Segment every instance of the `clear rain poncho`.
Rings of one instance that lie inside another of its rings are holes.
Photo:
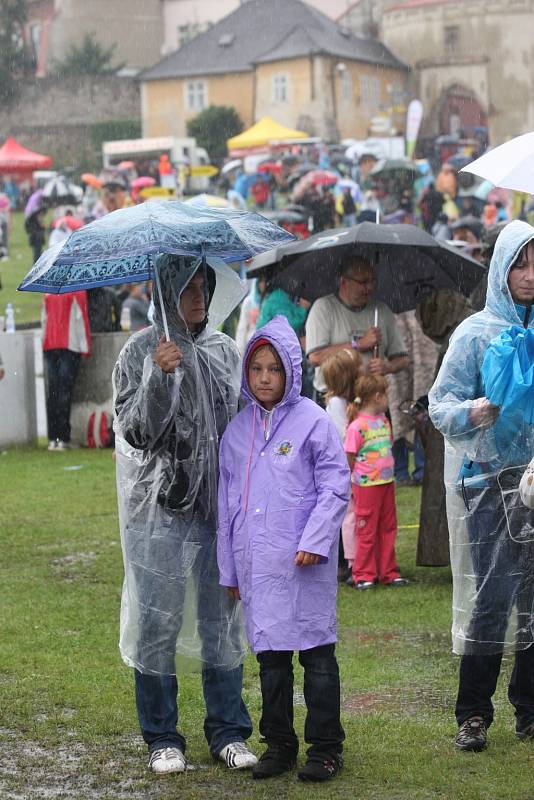
[[[511,266],[524,246],[534,238],[534,228],[523,222],[516,221],[509,224],[499,236],[489,270],[487,297],[485,308],[462,322],[454,333],[429,398],[431,420],[445,437],[445,477],[453,586],[453,651],[459,654],[489,654],[525,649],[534,642],[534,514],[521,503],[518,488],[526,465],[534,454],[534,426],[526,422],[520,406],[504,415],[500,413],[493,425],[476,427],[470,415],[479,398],[484,398],[489,391],[482,378],[481,369],[489,343],[513,325],[534,325],[534,319],[528,317],[528,309],[514,304],[507,282]]]
[[[121,537],[125,574],[121,606],[120,649],[124,662],[146,674],[171,674],[196,668],[199,658],[204,665],[232,669],[242,662],[246,649],[239,606],[220,585],[216,556],[216,520],[219,440],[237,409],[240,381],[239,355],[233,340],[215,329],[246,294],[246,288],[234,272],[219,259],[209,258],[207,267],[198,260],[162,254],[156,261],[165,313],[161,309],[156,280],[154,288],[155,312],[153,325],[132,336],[121,351],[113,373],[115,416],[117,484]],[[209,321],[199,333],[191,334],[177,310],[180,294],[198,268],[204,269]],[[164,373],[152,358],[167,323],[170,340],[178,344],[183,356],[180,366],[171,374]]]

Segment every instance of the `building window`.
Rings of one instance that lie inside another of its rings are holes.
[[[369,81],[367,75],[362,75],[364,76],[360,76],[360,93],[361,105],[365,108],[369,108]]]
[[[342,98],[347,101],[351,99],[351,79],[350,75],[346,69],[340,72]]]
[[[207,85],[205,81],[201,80],[196,80],[187,82],[186,87],[186,107],[187,111],[201,111],[206,108],[208,104],[207,97]]]
[[[38,64],[40,48],[41,34],[41,27],[40,23],[35,23],[30,25],[30,39],[31,43],[32,53],[34,64]]]
[[[445,48],[446,52],[452,53],[457,51],[459,47],[460,35],[460,30],[459,26],[446,26],[444,29],[444,38]]]
[[[288,101],[288,76],[285,74],[273,75],[273,102],[278,103],[284,103]]]
[[[365,109],[379,109],[381,102],[381,87],[379,78],[365,75],[360,77],[360,83],[361,103]]]

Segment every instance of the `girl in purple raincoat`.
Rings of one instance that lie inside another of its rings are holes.
[[[335,427],[325,412],[310,400],[301,396],[301,348],[297,337],[285,318],[279,315],[252,336],[245,355],[241,391],[248,404],[229,424],[221,441],[220,458],[218,557],[221,584],[242,600],[248,640],[259,661],[263,706],[259,729],[268,746],[252,773],[254,778],[267,778],[291,769],[295,765],[299,742],[293,728],[293,651],[298,649],[300,662],[304,668],[304,692],[307,709],[304,738],[309,745],[306,763],[299,773],[300,779],[317,781],[329,779],[339,772],[344,734],[340,721],[339,671],[335,656],[336,626],[337,552],[340,525],[346,511],[350,488],[347,462]]]

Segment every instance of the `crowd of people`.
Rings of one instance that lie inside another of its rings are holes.
[[[411,311],[395,314],[374,296],[376,266],[355,253],[340,260],[337,290],[311,303],[278,287],[268,272],[251,282],[231,337],[220,329],[243,296],[234,271],[222,262],[161,255],[156,259],[162,289],[151,298],[150,286],[138,285],[45,296],[43,326],[48,389],[47,404],[49,450],[69,447],[72,389],[82,356],[89,355],[91,333],[122,329],[130,333],[113,372],[115,458],[125,576],[122,599],[120,645],[123,660],[134,669],[136,708],[152,771],[158,774],[186,771],[186,737],[178,729],[178,661],[200,660],[206,713],[204,729],[210,752],[230,769],[251,769],[254,779],[266,779],[294,769],[300,744],[293,723],[293,654],[296,650],[304,672],[306,760],[297,773],[302,781],[320,782],[333,778],[342,766],[344,733],[340,718],[340,680],[336,655],[336,591],[339,580],[359,593],[410,588],[396,560],[396,486],[423,485],[417,563],[448,563],[450,557],[453,573],[453,643],[460,658],[456,747],[463,750],[484,750],[493,716],[492,700],[505,651],[516,653],[508,696],[516,712],[516,736],[534,740],[532,523],[529,510],[518,499],[518,484],[534,449],[532,428],[518,407],[507,413],[489,400],[483,360],[493,339],[514,325],[526,332],[534,326],[534,230],[529,203],[487,193],[482,202],[460,186],[455,172],[445,163],[435,179],[425,168],[418,189],[403,176],[395,184],[372,175],[377,159],[366,153],[343,183],[311,183],[299,197],[314,231],[373,218],[384,223],[419,223],[488,266],[486,276],[469,299],[451,290],[437,290]],[[243,202],[264,210],[287,187],[300,159],[293,157],[247,184],[238,173],[228,192],[238,192]],[[257,657],[262,700],[259,730],[266,747],[259,760],[247,745],[253,724],[241,694],[246,643]],[[104,173],[93,218],[125,206],[128,185],[119,173]],[[37,259],[47,235],[42,211],[26,229]],[[54,220],[53,241],[69,235],[76,215],[65,210]]]
[[[130,340],[120,357],[115,372],[119,502],[129,508],[121,514],[126,565],[121,637],[122,658],[136,669],[136,702],[152,770],[159,773],[185,771],[185,737],[177,731],[177,684],[174,662],[177,653],[191,653],[191,641],[182,641],[189,580],[194,584],[206,707],[205,733],[212,753],[230,768],[251,768],[254,779],[269,778],[294,769],[300,744],[293,725],[293,652],[297,650],[304,672],[306,762],[297,773],[302,781],[328,781],[341,769],[344,734],[340,721],[339,672],[335,656],[339,537],[341,529],[350,586],[369,593],[381,584],[393,591],[409,586],[396,559],[395,461],[389,378],[409,370],[411,358],[397,320],[386,305],[371,302],[375,268],[363,259],[352,257],[342,263],[338,291],[307,308],[262,286],[254,287],[257,315],[243,341],[241,379],[237,344],[209,326],[212,312],[216,320],[218,273],[213,266],[200,267],[188,283],[184,259],[160,257],[172,340],[163,341],[159,309],[153,326]],[[518,408],[512,426],[485,397],[480,372],[488,342],[506,326],[531,324],[527,312],[534,300],[534,227],[515,221],[500,234],[489,271],[485,309],[467,317],[454,334],[429,397],[430,418],[446,441],[446,468],[454,589],[454,643],[461,656],[455,745],[464,750],[483,750],[493,715],[492,702],[503,653],[514,648],[517,656],[508,694],[516,710],[517,737],[534,739],[534,693],[531,689],[532,625],[531,523],[524,512],[517,532],[500,485],[502,470],[512,469],[516,483],[533,450],[532,432]],[[247,641],[259,661],[262,708],[259,729],[267,748],[258,760],[246,744],[252,724],[240,698],[243,654],[235,628],[237,603],[243,610]],[[303,351],[315,369],[314,399],[302,395]],[[212,686],[224,681],[229,698],[215,728]],[[240,379],[243,409],[236,414]],[[205,620],[206,603],[218,611]]]

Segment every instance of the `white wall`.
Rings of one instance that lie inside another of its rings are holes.
[[[33,443],[37,435],[36,390],[34,353],[34,331],[9,333],[0,333],[0,350],[6,375],[0,382],[0,446]]]

